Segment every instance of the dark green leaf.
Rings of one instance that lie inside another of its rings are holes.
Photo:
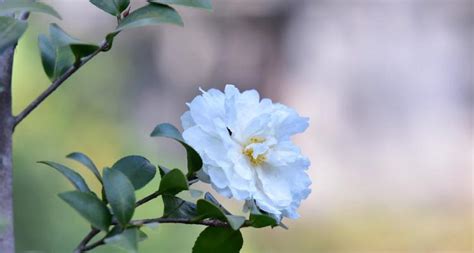
[[[251,213],[249,218],[251,223],[251,226],[257,228],[265,227],[267,226],[271,226],[273,227],[278,225],[278,222],[272,217],[266,214],[253,214]]]
[[[188,185],[187,180],[183,173],[178,169],[173,169],[162,177],[159,188],[159,194],[167,194],[174,195],[184,190],[188,190]]]
[[[152,164],[145,158],[140,156],[127,156],[117,161],[112,167],[112,168],[120,171],[127,176],[130,181],[137,190],[143,187],[153,179],[156,173],[156,167]]]
[[[110,169],[106,168],[103,172],[103,183],[107,199],[112,209],[114,215],[122,226],[125,227],[132,217],[135,209],[135,201],[134,188],[132,184],[127,177],[121,171],[114,169]]]
[[[84,192],[74,191],[59,193],[59,197],[69,204],[72,207],[84,218],[93,226],[97,228],[102,230],[107,231],[111,223],[111,215],[106,205],[93,194]]]
[[[200,220],[208,218],[214,218],[229,223],[229,225],[233,228],[231,229],[237,230],[243,225],[245,221],[245,217],[239,216],[230,215],[226,215],[223,210],[208,200],[201,199],[197,201],[197,209],[198,215],[196,219]]]
[[[242,247],[243,243],[243,238],[241,232],[238,230],[232,230],[228,228],[216,227],[208,227],[202,232],[201,232],[194,245],[192,251],[194,253],[218,253],[222,252],[229,253],[238,253]]]
[[[8,14],[9,13],[22,11],[33,12],[38,12],[48,14],[53,16],[61,20],[61,16],[51,7],[50,6],[40,2],[36,2],[21,0],[15,0],[13,1],[7,1],[6,3],[0,4],[0,15]]]
[[[101,178],[100,174],[96,166],[90,158],[86,155],[82,153],[78,152],[74,152],[66,156],[66,157],[74,160],[80,163],[90,170],[96,177],[99,181],[102,181]]]
[[[82,42],[81,41],[70,36],[56,24],[51,24],[49,28],[50,39],[43,35],[39,35],[39,46],[41,53],[42,62],[45,72],[52,81],[62,75],[78,61],[82,58],[88,56],[100,48],[96,45]]]
[[[41,34],[38,38],[38,43],[41,54],[41,58],[44,70],[48,77],[52,80],[54,79],[55,60],[56,58],[56,49],[55,47],[50,40],[46,35]]]
[[[121,233],[124,229],[118,225],[114,225],[108,232],[106,236],[107,237],[112,237]]]
[[[278,226],[282,224],[276,217],[259,209],[255,202],[255,200],[249,200],[251,201],[246,201],[246,203],[245,204],[250,211],[250,224],[252,227],[259,228],[271,226],[272,227]]]
[[[278,220],[270,214],[267,213],[259,209],[254,200],[250,200],[252,201],[246,201],[246,205],[247,207],[250,211],[250,215],[249,219],[251,223],[251,226],[254,227],[259,228],[269,226],[274,227],[279,225],[280,221]]]
[[[75,57],[71,50],[69,46],[62,46],[56,48],[56,58],[54,64],[54,78],[51,80],[54,80],[65,73],[65,72],[73,66],[75,61]]]
[[[90,190],[81,175],[69,168],[65,166],[58,163],[46,161],[40,161],[38,162],[49,166],[55,169],[61,173],[74,185],[76,189],[82,192],[90,192]]]
[[[196,172],[201,169],[203,163],[201,158],[197,152],[190,146],[185,142],[181,134],[177,128],[172,125],[168,123],[164,123],[157,125],[151,134],[152,137],[165,137],[173,139],[177,141],[183,145],[186,150],[187,154],[188,174],[188,178],[192,176]]]
[[[163,166],[158,166],[159,168],[160,176],[162,177],[166,174],[170,172],[171,170]]]
[[[54,80],[68,70],[74,63],[75,57],[68,45],[68,43],[77,41],[71,37],[64,32],[60,27],[55,24],[51,24],[49,28],[50,34],[50,40],[45,35],[41,35],[38,37],[43,67],[45,72],[52,82]]]
[[[165,4],[169,4],[174,5],[172,4],[200,8],[206,9],[208,10],[212,10],[212,7],[211,0],[149,0],[149,2],[153,2]]]
[[[53,43],[56,47],[68,46],[71,44],[76,43],[80,43],[79,39],[74,38],[68,34],[60,27],[57,24],[53,23],[49,25],[49,32],[51,39]]]
[[[71,44],[69,45],[75,57],[76,61],[82,58],[90,55],[97,51],[99,48],[99,46],[92,44]]]
[[[18,20],[12,17],[0,16],[0,54],[6,49],[11,46],[12,46],[16,43],[26,30],[27,26],[27,22]]]
[[[73,59],[76,61],[93,53],[100,48],[98,45],[83,42],[73,37],[68,34],[56,24],[50,24],[50,34],[52,41],[56,48],[69,47],[71,52],[74,57]],[[74,63],[74,61],[71,62]]]
[[[148,239],[148,235],[139,229],[138,230],[138,241],[140,242],[145,240]]]
[[[163,216],[165,217],[172,218],[185,218],[189,219],[195,217],[197,214],[196,208],[196,204],[189,202],[177,197],[170,195],[163,195],[162,198],[163,198],[164,208]]]
[[[226,215],[230,215],[231,213],[223,207],[211,193],[207,192],[204,195],[204,199],[207,200],[215,205],[221,209]]]
[[[129,0],[90,0],[90,2],[99,8],[108,13],[114,16],[119,16],[129,5]]]
[[[123,232],[106,238],[104,241],[107,244],[112,245],[125,250],[128,252],[138,252],[138,243],[140,239],[140,236],[138,228],[134,227],[133,228],[129,228],[124,230]]]
[[[199,215],[201,219],[210,218],[215,218],[223,221],[227,221],[225,215],[221,209],[214,204],[207,200],[201,199],[200,198],[197,202],[197,210]]]
[[[133,28],[151,25],[158,24],[165,24],[165,23],[178,25],[182,26],[183,24],[181,18],[177,12],[170,6],[154,3],[149,4],[130,13],[126,18],[122,19],[117,28],[116,31]]]

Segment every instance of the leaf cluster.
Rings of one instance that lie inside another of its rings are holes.
[[[54,23],[50,24],[48,36],[42,34],[38,36],[38,44],[44,71],[49,78],[53,81],[61,77],[70,69],[81,64],[86,59],[101,51],[108,51],[112,46],[114,38],[122,31],[134,28],[152,25],[165,24],[170,24],[183,26],[183,22],[181,17],[171,5],[179,5],[204,9],[212,11],[211,0],[148,0],[145,5],[133,10],[131,9],[130,0],[90,0],[90,3],[94,5],[101,10],[113,16],[117,19],[117,25],[110,33],[106,35],[102,44],[84,42],[71,36],[58,25]],[[62,19],[60,15],[53,7],[41,2],[29,0],[8,0],[4,3],[0,4],[0,53],[9,48],[15,45],[27,29],[28,23],[25,19],[26,13],[39,13],[46,14],[58,19]]]
[[[201,198],[202,193],[189,187],[198,180],[197,173],[204,166],[201,157],[183,138],[179,130],[171,124],[164,123],[155,127],[151,134],[152,137],[163,137],[173,139],[182,145],[186,151],[187,165],[187,172],[183,173],[181,169],[168,169],[162,166],[156,166],[145,157],[134,155],[123,157],[110,166],[99,169],[90,157],[80,152],[71,153],[66,157],[79,163],[90,172],[101,185],[100,193],[92,191],[82,174],[65,165],[50,161],[38,162],[52,168],[61,173],[71,183],[75,190],[60,193],[59,197],[70,206],[91,225],[92,230],[79,245],[75,252],[83,252],[104,244],[113,245],[131,252],[137,252],[140,241],[145,240],[148,236],[142,231],[143,225],[157,223],[176,223],[205,225],[207,227],[198,237],[192,250],[193,253],[212,252],[239,252],[244,242],[240,230],[244,227],[253,227],[257,228],[281,225],[280,221],[256,208],[252,208],[248,218],[231,214],[208,192]],[[172,6],[179,5],[212,10],[211,0],[149,0],[141,7],[132,10],[129,0],[90,0],[90,3],[117,20],[117,26],[108,33],[100,44],[85,42],[69,34],[56,23],[50,24],[48,35],[38,35],[38,44],[44,72],[53,83],[48,90],[28,107],[17,117],[15,125],[29,113],[74,72],[98,53],[110,50],[117,35],[128,29],[159,24],[183,25],[182,18]],[[26,0],[8,0],[0,5],[0,53],[15,46],[28,27],[27,17],[29,13],[42,13],[61,20],[60,14],[50,6],[38,1]],[[138,207],[159,197],[163,200],[164,207],[162,217],[141,220],[133,220],[134,213]],[[157,167],[161,178],[159,184],[151,187],[156,190],[143,199],[137,201],[136,192],[150,183],[156,177]],[[183,191],[188,192],[197,201],[189,201],[176,196]],[[100,232],[105,235],[96,242],[89,242]]]
[[[74,209],[96,230],[100,230],[106,233],[102,241],[106,244],[114,245],[130,252],[136,252],[138,248],[138,242],[148,238],[142,230],[143,225],[150,223],[172,223],[199,224],[208,226],[198,237],[193,248],[193,253],[210,252],[239,252],[242,246],[243,241],[240,229],[244,227],[253,227],[258,228],[279,225],[279,221],[252,205],[249,218],[232,214],[226,209],[208,192],[195,201],[188,201],[176,195],[186,190],[192,196],[200,197],[202,193],[189,187],[196,181],[196,173],[202,168],[202,160],[198,153],[189,145],[185,142],[177,128],[169,123],[157,125],[150,136],[170,138],[180,143],[187,151],[188,166],[186,175],[181,169],[168,169],[161,165],[156,166],[144,157],[135,155],[126,156],[118,160],[110,167],[103,168],[101,173],[93,161],[85,154],[78,152],[71,153],[66,157],[81,164],[95,177],[102,187],[100,193],[93,192],[82,175],[69,167],[55,162],[47,161],[38,162],[53,168],[67,178],[74,187],[74,191],[62,192],[58,196]],[[154,219],[140,220],[132,220],[137,207],[161,196],[164,208],[162,216]],[[141,200],[137,201],[135,193],[150,183],[157,173],[157,167],[161,178],[153,193]],[[84,249],[89,245],[83,245]]]

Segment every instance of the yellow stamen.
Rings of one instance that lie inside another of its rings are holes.
[[[262,164],[262,163],[266,161],[266,158],[264,154],[260,154],[255,158],[254,159],[253,153],[253,149],[251,148],[247,149],[245,149],[243,150],[243,154],[244,154],[248,157],[250,162],[253,166],[257,166]]]
[[[266,161],[266,159],[265,154],[260,154],[255,158],[253,155],[254,150],[251,148],[244,148],[242,152],[242,153],[248,157],[250,162],[253,166],[257,166],[260,165]],[[249,143],[248,145],[255,143],[262,143],[266,141],[266,139],[262,137],[252,137],[249,139]]]
[[[261,143],[265,142],[265,138],[261,137],[251,137],[250,139],[250,143]]]

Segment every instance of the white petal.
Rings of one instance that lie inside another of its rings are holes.
[[[181,119],[184,130],[183,137],[187,143],[196,149],[203,161],[203,169],[197,172],[199,178],[204,182],[209,182],[216,191],[224,196],[255,203],[257,207],[279,218],[283,216],[291,218],[298,218],[297,210],[302,200],[306,198],[311,191],[310,187],[311,181],[306,172],[309,166],[309,160],[301,154],[301,150],[292,143],[290,137],[297,133],[303,132],[308,126],[308,119],[301,117],[292,109],[281,104],[274,104],[268,99],[260,99],[258,92],[254,90],[245,91],[241,93],[234,85],[226,85],[224,93],[218,90],[212,89],[205,91],[188,104],[190,110],[182,115]],[[252,159],[260,159],[258,164],[253,163],[248,156],[251,148]],[[264,159],[260,160],[261,155]]]
[[[193,119],[191,115],[190,111],[186,111],[181,117],[181,121],[183,129],[186,129],[191,127],[195,125],[196,124]]]

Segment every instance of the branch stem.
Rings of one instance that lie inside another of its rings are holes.
[[[182,224],[201,225],[211,227],[230,227],[229,223],[219,220],[215,219],[211,219],[196,221],[190,219],[182,218],[166,218],[162,217],[160,218],[144,219],[132,221],[129,223],[136,226],[141,226],[146,224],[155,223],[161,223],[159,224],[168,223]],[[99,240],[89,245],[86,244],[92,239],[100,232],[95,229],[91,229],[91,230],[81,242],[78,246],[74,252],[79,253],[85,252],[93,249],[101,245],[105,244],[106,236]],[[250,222],[246,221],[242,226],[242,228],[250,226]]]
[[[108,42],[105,40],[100,44],[99,48],[90,55],[85,57],[76,64],[71,67],[62,75],[52,82],[48,88],[44,91],[35,99],[20,113],[14,118],[14,122],[13,129],[23,120],[35,109],[47,98],[58,88],[72,75],[89,61],[98,54],[102,51],[106,51],[110,46]]]
[[[158,191],[157,191],[153,193],[136,202],[136,207],[137,207],[146,203],[156,198],[160,195]]]
[[[74,251],[74,253],[79,253],[83,252],[83,250],[89,242],[91,240],[98,234],[100,233],[100,230],[93,228],[91,228],[91,231],[87,234],[76,248]]]
[[[160,196],[161,194],[160,195],[159,191],[155,191],[157,192],[154,192],[140,200],[136,202],[136,207],[140,206]],[[188,185],[191,186],[193,184],[198,182],[198,180],[197,178],[193,178],[193,179],[188,180]]]

